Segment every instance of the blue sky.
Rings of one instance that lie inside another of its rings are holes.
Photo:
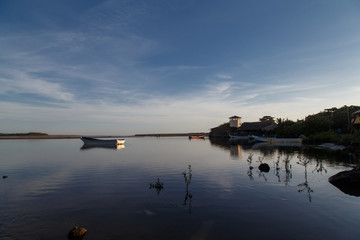
[[[100,1],[94,0],[53,0],[49,1],[1,0],[0,8],[0,132],[19,132],[38,131],[56,134],[122,134],[205,131],[226,121],[233,115],[241,116],[243,121],[256,121],[265,114],[279,118],[300,119],[328,108],[346,105],[360,105],[360,2],[331,0],[280,1],[254,0],[245,1],[235,0],[216,1],[212,0],[131,0],[127,1],[117,0]]]

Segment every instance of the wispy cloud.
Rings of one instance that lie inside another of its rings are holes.
[[[217,77],[221,79],[232,79],[233,77],[231,75],[223,74],[217,74]]]
[[[74,101],[74,95],[68,91],[62,86],[58,83],[54,83],[33,77],[26,73],[18,72],[12,72],[9,77],[5,79],[0,77],[0,82],[2,86],[0,93],[3,94],[32,94],[44,97],[51,99],[65,101]]]

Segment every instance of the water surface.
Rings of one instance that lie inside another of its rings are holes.
[[[359,239],[360,198],[346,194],[328,182],[328,178],[338,172],[349,169],[356,164],[348,155],[334,152],[311,151],[307,148],[291,147],[278,148],[242,143],[211,142],[207,140],[190,140],[181,136],[178,138],[128,138],[123,149],[92,148],[82,149],[82,142],[77,139],[45,140],[0,140],[0,175],[9,177],[0,180],[0,239],[67,239],[67,232],[76,225],[85,227],[88,231],[84,239],[353,239]],[[267,163],[270,167],[270,172],[262,172],[257,168],[261,163]]]

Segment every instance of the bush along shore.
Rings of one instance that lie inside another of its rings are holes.
[[[330,142],[332,143],[350,146],[360,146],[360,127],[353,124],[356,116],[351,114],[360,110],[360,106],[344,106],[340,108],[330,108],[316,114],[310,115],[302,120],[293,121],[286,119],[277,119],[276,135],[279,137],[298,137],[301,135],[307,136],[305,143],[316,144]]]

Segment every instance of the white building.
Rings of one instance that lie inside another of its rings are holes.
[[[236,116],[229,117],[230,121],[230,127],[233,128],[238,128],[240,127],[242,123],[241,122],[241,117],[234,115]]]

